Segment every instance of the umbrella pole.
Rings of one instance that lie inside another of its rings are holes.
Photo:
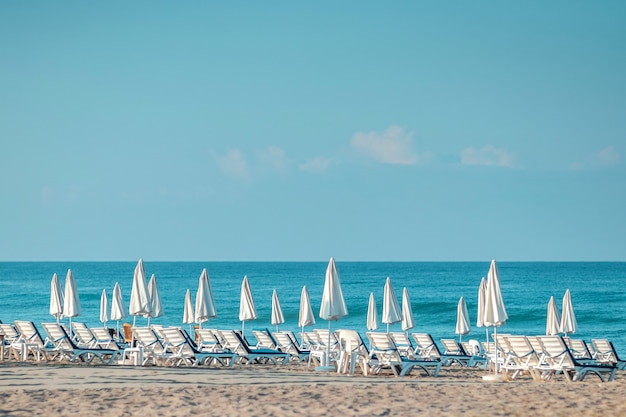
[[[329,319],[328,324],[328,334],[327,349],[326,366],[329,367],[330,367],[330,338],[331,326],[331,322]]]
[[[277,323],[276,327],[276,331],[278,334],[279,330],[279,326]]]
[[[119,341],[120,337],[119,330],[119,320],[117,320],[116,323],[116,333],[118,341]]]
[[[498,353],[497,334],[497,326],[494,326],[494,343],[495,349],[494,347],[495,354],[494,374],[498,374],[499,371],[498,366]]]

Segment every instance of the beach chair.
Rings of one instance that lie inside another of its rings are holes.
[[[214,330],[202,328],[196,328],[195,331],[197,342],[196,341],[198,350],[203,351],[217,351],[222,350],[222,346],[219,340],[214,331]]]
[[[25,341],[21,340],[21,336],[15,325],[8,323],[0,323],[0,331],[3,335],[3,355],[2,359],[14,357],[15,360],[26,360],[28,356],[27,349],[25,345]],[[23,352],[26,352],[26,358],[24,358]]]
[[[527,374],[537,381],[541,381],[541,372],[538,371],[541,359],[530,343],[526,336],[507,335],[502,338],[502,350],[504,353],[504,360],[501,368],[504,374],[507,375],[507,379],[514,379],[523,374]]]
[[[607,339],[592,339],[592,345],[595,351],[594,358],[600,363],[606,363],[615,365],[618,369],[622,370],[626,369],[626,360],[621,360],[612,342]]]
[[[253,334],[257,341],[255,348],[259,348],[276,349],[277,347],[276,342],[270,333],[268,329],[253,329]]]
[[[612,381],[614,379],[617,369],[615,365],[610,364],[588,363],[582,363],[574,357],[561,336],[538,336],[538,339],[543,348],[543,353],[540,365],[536,368],[544,371],[543,379],[547,379],[551,375],[562,373],[568,381],[582,381],[588,373],[594,374],[598,376],[602,382]]]
[[[24,344],[25,350],[22,350],[22,360],[26,360],[30,354],[38,361],[45,360],[51,360],[56,357],[56,353],[49,349],[48,344],[32,321],[19,320],[15,320],[15,325],[20,335],[19,342]]]
[[[97,346],[97,340],[91,330],[87,327],[85,323],[81,322],[72,322],[71,326],[72,326],[74,337],[73,339],[78,347],[87,347],[89,348]]]
[[[395,376],[402,376],[409,375],[413,368],[418,367],[425,371],[428,376],[438,376],[442,364],[440,361],[421,358],[410,359],[401,355],[389,334],[382,332],[369,332],[365,334],[369,340],[371,348],[369,355],[370,360],[369,364],[372,374],[378,374],[382,368],[390,368]]]
[[[155,330],[149,327],[136,327],[132,329],[131,341],[134,338],[136,346],[127,347],[124,351],[124,358],[133,354],[137,354],[141,357],[140,364],[143,365],[151,364],[156,365],[167,365],[171,363],[170,358],[171,354],[167,352],[164,341],[159,337]],[[136,352],[135,349],[141,349]]]
[[[389,332],[389,333],[401,355],[405,356],[409,358],[413,358],[416,357],[415,353],[415,349],[411,341],[406,332]]]
[[[108,329],[99,327],[89,329],[95,338],[95,345],[101,348],[119,350],[123,350],[125,346],[116,341],[114,337],[110,334]]]
[[[277,344],[277,348],[281,351],[290,354],[290,358],[299,362],[302,362],[310,359],[310,350],[300,348],[298,342],[292,338],[292,332],[281,331],[272,333],[272,335]]]
[[[369,352],[358,332],[354,330],[338,330],[337,335],[340,347],[340,354],[337,363],[337,373],[346,373],[349,375],[354,375],[356,365],[358,364],[361,368],[364,376],[367,376],[369,371]]]
[[[246,340],[238,332],[231,330],[218,330],[217,332],[224,342],[223,347],[238,355],[238,361],[247,363],[248,364],[256,363],[263,364],[271,363],[276,364],[286,364],[290,358],[290,354],[274,349],[261,348],[257,349],[250,346]]]
[[[176,366],[183,364],[189,364],[193,366],[203,365],[209,365],[214,362],[216,362],[223,366],[230,366],[232,367],[237,357],[237,353],[222,351],[201,351],[197,349],[187,332],[180,328],[176,327],[161,328],[162,333],[164,337],[166,350],[171,353],[168,359]]]
[[[587,344],[584,340],[580,339],[574,339],[567,337],[563,337],[565,342],[573,356],[577,359],[592,360],[593,356]]]
[[[479,366],[482,367],[486,366],[487,360],[485,356],[480,354],[480,349],[478,343],[467,345],[469,350],[466,350],[463,344],[453,339],[440,339],[444,349],[443,355],[458,355],[458,357],[467,356],[471,358],[467,362],[467,367],[475,367]],[[476,350],[479,354],[473,354]]]
[[[416,343],[416,353],[423,358],[441,361],[444,366],[449,366],[456,364],[465,367],[469,366],[472,356],[465,354],[446,354],[442,353],[430,334],[426,333],[413,333],[411,335]],[[474,366],[474,362],[472,362],[471,366]]]
[[[121,356],[120,350],[104,349],[97,347],[79,347],[71,338],[63,327],[56,323],[41,323],[48,336],[48,340],[52,346],[52,350],[59,353],[61,359],[66,358],[71,362],[75,362],[79,360],[88,363],[92,363],[94,359],[98,358],[103,363],[108,364],[112,364],[117,357]]]

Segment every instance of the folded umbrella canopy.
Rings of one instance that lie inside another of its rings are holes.
[[[272,302],[271,307],[272,305],[271,323],[276,326],[276,331],[279,332],[279,325],[285,322],[279,299],[276,291],[274,288],[272,296]]]
[[[412,308],[409,296],[408,290],[405,286],[403,289],[402,302],[402,329],[406,332],[408,337],[408,330],[409,330],[415,327],[415,322],[413,317]]]
[[[156,278],[153,273],[148,284],[148,294],[150,301],[150,312],[143,316],[148,318],[148,326],[150,326],[150,318],[157,318],[163,316],[163,311]]]
[[[107,296],[106,289],[103,289],[101,296],[100,311],[100,320],[103,324],[104,328],[106,328],[106,325],[109,320],[108,304],[108,300]]]
[[[56,321],[58,324],[60,319],[63,314],[63,294],[60,282],[56,273],[54,273],[51,282],[50,305],[50,314],[57,319]]]
[[[114,288],[112,296],[111,306],[110,319],[116,321],[116,331],[119,338],[119,321],[124,319],[126,316],[126,308],[123,299],[120,286],[118,282],[116,282]]]
[[[247,276],[244,276],[242,283],[240,298],[240,303],[239,318],[242,323],[242,336],[244,335],[245,325],[245,321],[254,320],[257,318],[257,314],[254,303],[249,283]]]
[[[69,327],[71,333],[72,331],[72,317],[80,316],[81,312],[81,308],[78,293],[76,288],[76,284],[71,270],[69,268],[66,277],[65,288],[64,301],[63,312],[63,316],[69,318]]]
[[[381,321],[387,325],[387,332],[389,332],[389,325],[392,324],[397,323],[402,321],[402,317],[399,305],[389,277],[387,277],[384,287],[383,300],[382,319]]]
[[[455,333],[459,335],[459,341],[462,341],[462,336],[470,333],[470,328],[469,315],[466,303],[465,302],[464,297],[461,296],[458,303],[457,308],[457,319],[456,324]]]
[[[184,305],[183,320],[182,319],[183,324],[190,324],[190,335],[192,335],[192,326],[195,321],[195,317],[194,312],[191,296],[190,290],[187,289],[184,301]]]
[[[562,306],[562,311],[560,327],[560,332],[565,334],[566,336],[569,334],[575,333],[578,329],[577,321],[575,316],[571,298],[570,290],[567,289],[564,296]]]
[[[129,314],[134,317],[133,320],[133,328],[136,324],[136,317],[140,315],[143,316],[151,313],[151,301],[146,283],[144,267],[142,258],[141,260],[140,258],[134,271],[129,310]]]
[[[336,267],[334,258],[331,257],[326,270],[325,279],[319,315],[320,318],[328,321],[328,336],[326,357],[323,365],[315,369],[327,371],[333,369],[330,365],[330,344],[331,322],[340,319],[348,314],[347,308],[345,302],[342,291],[339,275]]]
[[[546,330],[546,335],[554,336],[560,334],[560,325],[561,319],[559,311],[553,296],[551,296],[548,305],[547,309]]]
[[[367,320],[366,324],[368,331],[374,331],[378,329],[378,322],[377,309],[373,292],[371,292],[369,298],[367,314]]]
[[[199,324],[200,328],[202,327],[202,323],[207,322],[208,320],[217,316],[215,304],[208,274],[206,268],[204,268],[201,273],[196,295],[195,314],[194,321]]]
[[[298,325],[302,330],[301,338],[304,333],[304,328],[311,325],[315,324],[315,318],[311,306],[309,294],[306,285],[304,285],[301,292],[299,314]]]
[[[477,301],[478,299],[477,306],[477,318],[476,327],[485,327],[486,341],[489,344],[489,339],[488,334],[489,330],[489,326],[485,325],[484,321],[485,315],[486,294],[487,280],[483,277],[479,285],[478,294]]]

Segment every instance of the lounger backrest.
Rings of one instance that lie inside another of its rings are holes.
[[[109,349],[119,349],[119,346],[112,337],[107,328],[91,328],[90,330],[96,339],[96,343],[99,347]]]
[[[144,327],[137,327],[133,329],[134,336],[138,343],[143,346],[144,349],[151,351],[158,354],[165,352],[165,348],[163,342],[154,331],[152,328]]]
[[[247,354],[251,353],[250,348],[244,340],[239,334],[232,330],[221,330],[218,332],[225,343],[224,347],[234,353],[243,354]]]
[[[508,348],[512,354],[512,357],[519,361],[527,365],[539,365],[539,358],[537,354],[532,346],[528,340],[526,336],[509,335],[511,336],[505,336],[504,340],[507,344]]]
[[[426,357],[430,357],[436,359],[441,359],[441,353],[439,349],[431,335],[427,333],[412,333],[412,336],[418,347],[421,356]]]
[[[60,325],[56,323],[41,323],[48,335],[50,340],[56,348],[70,351],[78,348],[71,339],[64,328]]]
[[[78,341],[79,346],[86,346],[90,347],[95,345],[96,339],[92,332],[88,329],[84,323],[76,322],[78,323],[71,323],[74,330],[74,334],[75,334]]]
[[[371,346],[370,355],[379,357],[379,360],[388,361],[395,361],[400,362],[402,359],[393,340],[388,333],[380,332],[367,332],[366,335],[370,342]]]
[[[276,348],[276,343],[266,329],[260,330],[257,329],[253,330],[253,334],[257,341],[256,348],[268,348],[272,349]]]
[[[221,347],[221,345],[215,333],[210,329],[199,328],[195,330],[197,338],[197,345],[200,350],[208,350],[210,351],[215,350]]]
[[[599,360],[616,363],[618,362],[617,352],[614,349],[614,347],[611,342],[607,339],[592,339],[592,344]]]
[[[585,341],[581,339],[574,339],[568,338],[568,341],[567,345],[570,349],[572,353],[575,358],[579,358],[592,359],[591,354],[589,350]]]
[[[174,348],[178,354],[182,354],[193,355],[195,352],[190,340],[186,338],[183,332],[179,328],[173,327],[166,328],[161,329],[162,334],[165,339],[166,343]]]
[[[548,360],[550,360],[554,363],[562,367],[571,368],[575,368],[575,361],[564,341],[561,336],[539,336],[538,338],[543,348],[544,357]]]
[[[6,323],[2,323],[4,324],[0,324],[0,332],[4,335],[5,343],[9,343],[9,344],[18,339],[19,339],[20,335],[20,334],[13,324]]]
[[[32,321],[15,320],[15,324],[21,335],[21,336],[26,342],[35,344],[40,347],[44,347],[45,343],[39,332]]]
[[[467,355],[464,348],[457,341],[453,339],[440,339],[441,342],[444,347],[444,354],[463,355]]]

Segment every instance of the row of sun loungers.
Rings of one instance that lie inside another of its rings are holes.
[[[396,376],[406,376],[416,369],[429,376],[437,376],[443,367],[467,367],[486,368],[496,366],[512,381],[521,375],[528,375],[536,380],[545,380],[562,373],[568,381],[581,381],[589,374],[597,375],[603,382],[613,380],[618,369],[626,369],[626,361],[621,360],[611,342],[606,339],[593,339],[590,345],[581,340],[551,336],[535,336],[498,335],[498,350],[496,356],[495,343],[460,343],[453,339],[441,339],[442,350],[429,333],[384,332],[367,332],[367,345],[357,331],[339,330],[335,332],[320,329],[302,333],[300,343],[293,331],[270,332],[266,329],[253,329],[256,345],[250,344],[240,332],[231,330],[196,329],[193,337],[180,327],[135,327],[125,343],[115,340],[105,328],[87,328],[82,322],[72,323],[72,333],[63,325],[56,323],[42,323],[47,337],[43,338],[32,322],[18,320],[14,324],[0,324],[0,331],[4,336],[5,357],[20,360],[66,360],[70,362],[173,366],[232,366],[236,364],[257,364],[280,365],[290,362],[307,362],[308,366],[335,363],[338,372],[354,374],[358,365],[364,375],[379,374],[387,370]]]

